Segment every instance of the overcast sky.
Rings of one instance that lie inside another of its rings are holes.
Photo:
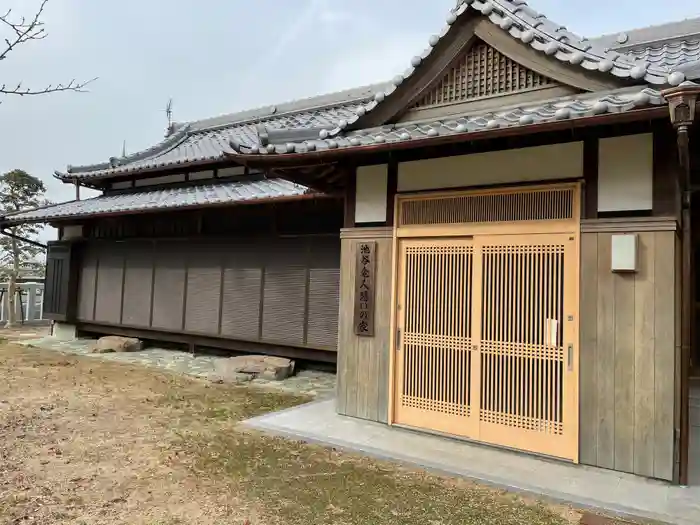
[[[411,57],[426,48],[429,36],[441,29],[454,0],[202,0],[49,0],[44,18],[49,38],[21,46],[0,64],[0,84],[22,81],[28,88],[56,82],[97,77],[88,94],[62,93],[38,97],[0,97],[0,173],[19,167],[45,180],[52,200],[72,199],[73,189],[52,179],[52,173],[69,165],[96,162],[120,153],[124,139],[129,153],[161,141],[167,124],[164,109],[169,98],[173,99],[174,120],[185,121],[385,80],[407,68]],[[552,19],[588,37],[700,15],[699,0],[652,1],[646,0],[532,0],[529,4]],[[41,0],[0,0],[0,7],[13,6],[18,14],[31,15]]]

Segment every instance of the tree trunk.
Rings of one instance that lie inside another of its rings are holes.
[[[17,326],[16,311],[17,279],[19,274],[20,264],[20,260],[19,247],[16,239],[12,237],[11,242],[12,256],[13,262],[12,269],[10,273],[8,287],[8,310],[6,327],[11,328]]]

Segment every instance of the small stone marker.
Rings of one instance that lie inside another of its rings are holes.
[[[98,339],[97,343],[93,349],[93,353],[133,352],[142,350],[144,344],[139,340],[140,339],[116,336],[106,336]]]

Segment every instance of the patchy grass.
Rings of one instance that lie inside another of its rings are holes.
[[[242,430],[237,424],[241,419],[304,402],[308,398],[247,388],[213,385],[147,369],[87,358],[68,357],[45,351],[2,345],[0,349],[0,523],[181,525],[186,524],[366,524],[449,525],[494,524],[561,525],[578,522],[579,514],[567,508],[535,502],[463,481],[441,477],[387,463]]]

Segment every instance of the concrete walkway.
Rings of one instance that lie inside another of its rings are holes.
[[[598,509],[623,517],[648,519],[680,525],[696,525],[700,523],[700,486],[678,487],[661,482],[595,468],[572,465],[450,439],[336,415],[333,400],[325,400],[266,415],[246,421],[244,425],[279,435],[357,452],[379,458],[412,464],[442,473],[472,479],[505,489],[548,498],[580,507]]]

